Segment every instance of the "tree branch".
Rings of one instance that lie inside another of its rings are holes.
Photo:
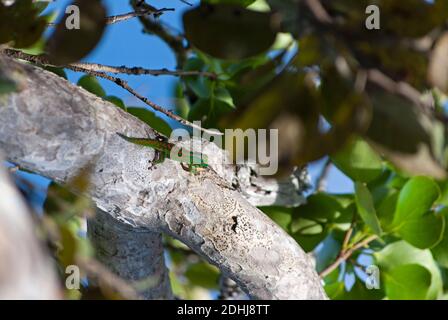
[[[91,65],[82,63],[76,63],[63,66],[54,65],[43,55],[38,56],[32,55],[16,50],[7,48],[0,51],[1,54],[2,52],[8,56],[21,59],[35,63],[50,66],[66,68],[76,72],[81,72],[105,79],[112,82],[121,87],[153,109],[164,114],[170,118],[182,124],[202,131],[214,135],[223,135],[219,132],[209,130],[188,121],[159,105],[153,102],[140,94],[131,87],[129,86],[128,82],[120,78],[111,76],[103,72],[97,71],[92,68]]]
[[[187,49],[184,44],[184,38],[176,35],[175,35],[170,32],[157,21],[148,17],[140,16],[139,20],[142,24],[144,28],[144,32],[158,36],[162,40],[172,49],[176,56],[177,66],[178,69],[181,69],[185,62],[187,58]],[[131,5],[136,12],[148,5],[144,1],[140,0],[130,0]]]
[[[114,219],[109,214],[97,209],[96,216],[88,221],[88,235],[93,244],[96,254],[96,258],[103,264],[111,267],[111,271],[122,279],[126,281],[128,285],[133,285],[138,287],[139,282],[144,286],[140,289],[136,288],[139,294],[146,299],[172,299],[173,297],[168,277],[168,273],[164,263],[163,246],[160,232],[156,233],[143,229],[133,228],[125,224]],[[129,288],[124,291],[129,293]]]
[[[378,237],[377,235],[373,235],[368,237],[364,240],[357,243],[351,247],[352,248],[347,249],[343,247],[337,259],[329,266],[321,272],[319,274],[320,277],[323,278],[325,277],[337,268],[343,262],[350,258],[357,250],[362,248],[366,246],[371,242],[377,239]],[[347,234],[351,235],[352,231],[350,228]],[[348,241],[347,236],[344,241],[344,244]]]
[[[155,154],[151,148],[142,148],[117,137],[116,131],[130,136],[155,137],[154,131],[136,118],[122,110],[53,74],[30,65],[23,65],[9,59],[0,66],[5,69],[12,68],[15,79],[23,90],[0,99],[0,147],[6,151],[9,160],[27,169],[63,183],[87,164],[96,162],[92,173],[90,194],[98,207],[116,219],[133,227],[144,228],[154,232],[164,232],[177,238],[210,262],[218,266],[225,275],[233,279],[251,298],[268,299],[326,299],[320,280],[309,258],[291,237],[259,210],[251,205],[220,172],[227,172],[218,158],[223,152],[212,143],[204,144],[202,152],[208,156],[211,169],[192,175],[176,162],[168,159],[161,165],[149,166]]]
[[[28,210],[19,193],[11,182],[4,167],[0,165],[0,188],[1,192],[0,203],[0,299],[58,299],[62,298],[62,292],[59,286],[55,269],[48,254],[43,248],[42,244],[36,236],[33,224],[31,220],[31,214]],[[0,163],[4,159],[0,157]]]

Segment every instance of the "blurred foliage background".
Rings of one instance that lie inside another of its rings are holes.
[[[445,226],[448,212],[447,152],[448,30],[448,2],[443,0],[426,1],[422,0],[395,1],[391,0],[209,0],[185,6],[182,16],[183,31],[175,32],[164,23],[164,14],[137,17],[145,33],[156,36],[166,42],[175,55],[178,70],[199,71],[213,76],[186,76],[178,78],[172,92],[175,112],[186,120],[202,120],[202,125],[209,128],[266,128],[279,130],[280,176],[287,174],[294,168],[324,158],[326,165],[315,186],[307,194],[307,203],[297,208],[273,207],[260,208],[295,239],[314,258],[329,297],[335,299],[448,299],[448,230]],[[47,1],[21,0],[9,6],[0,1],[0,43],[33,54],[42,54],[53,63],[44,67],[66,78],[64,65],[81,60],[98,44],[106,28],[107,9],[100,0],[75,0],[81,11],[83,29],[71,33],[60,24],[55,27],[48,24],[56,16],[45,10]],[[94,258],[94,252],[85,236],[85,218],[95,213],[90,201],[70,193],[67,189],[84,190],[88,187],[88,169],[66,187],[51,184],[40,221],[43,235],[52,250],[63,281],[65,266]],[[181,298],[205,298],[220,291],[219,271],[202,260],[187,247],[173,239],[165,238],[166,248],[174,293]],[[172,124],[148,109],[129,105],[117,96],[109,95],[93,75],[84,75],[77,84],[134,115],[166,136],[172,131]],[[335,194],[327,192],[324,186],[326,170],[331,166],[336,167],[354,182],[353,193]],[[106,285],[96,287],[86,282],[78,292],[67,290],[67,298],[124,298]],[[365,26],[367,5],[376,4],[380,10],[380,29],[368,30]],[[379,267],[380,288],[368,289],[365,284],[371,264]],[[0,94],[16,89],[9,80],[0,77]],[[133,10],[139,10],[142,1],[130,0]]]

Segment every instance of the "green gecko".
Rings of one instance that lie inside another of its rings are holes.
[[[180,162],[183,168],[184,168],[182,164],[185,163],[189,165],[187,170],[196,175],[198,168],[208,168],[208,159],[206,155],[197,152],[189,151],[184,148],[177,147],[176,145],[167,141],[166,138],[159,137],[155,139],[145,138],[137,138],[124,136],[123,134],[117,133],[120,137],[132,143],[143,146],[152,148],[156,150],[156,157],[152,164],[158,164],[163,162],[167,158]],[[177,156],[171,156],[173,148],[178,149]],[[186,154],[182,154],[184,150]]]

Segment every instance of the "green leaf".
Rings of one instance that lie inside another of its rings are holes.
[[[431,282],[431,273],[425,268],[417,264],[406,264],[391,269],[384,275],[385,285],[385,289],[387,297],[394,300],[426,299]]]
[[[307,252],[312,251],[320,242],[324,240],[327,235],[328,231],[323,225],[316,222],[316,221],[305,219],[299,219],[295,221],[295,229],[293,232],[291,229],[291,235],[302,248]]]
[[[353,199],[342,195],[340,197],[330,195],[323,193],[318,193],[308,196],[306,204],[293,209],[292,219],[290,226],[290,234],[306,252],[310,252],[320,243],[326,238],[330,229],[330,225],[333,223],[351,221],[354,212],[349,208],[351,203],[353,203]]]
[[[122,99],[119,98],[115,96],[106,96],[104,99],[114,104],[120,108],[124,110],[126,110],[126,107]]]
[[[441,273],[439,268],[435,262],[431,253],[430,250],[422,250],[414,247],[405,241],[397,241],[387,246],[380,251],[374,254],[375,259],[380,269],[380,273],[386,272],[398,266],[409,264],[417,264],[426,268],[431,274],[431,284],[426,297],[428,299],[436,299],[443,291],[443,285]]]
[[[190,89],[194,92],[194,94],[200,98],[205,99],[206,99],[210,98],[212,90],[212,83],[210,80],[203,77],[197,77],[194,79],[186,79],[185,81]]]
[[[440,190],[437,184],[431,178],[425,177],[414,177],[405,184],[398,197],[397,206],[393,221],[393,228],[403,239],[415,246],[422,249],[431,247],[435,245],[441,240],[445,225],[445,220],[443,216],[437,215],[431,210],[434,204],[440,195]]]
[[[127,110],[128,112],[141,120],[146,123],[152,128],[158,132],[168,137],[171,135],[172,129],[164,120],[158,117],[152,112],[146,109],[138,107],[128,107]]]
[[[344,282],[337,282],[329,284],[324,287],[326,292],[328,296],[331,300],[381,300],[384,296],[384,292],[380,289],[368,289],[366,285],[358,278],[350,290],[346,290]]]
[[[345,284],[342,282],[334,282],[336,283],[332,283],[325,285],[324,290],[325,288],[326,293],[331,300],[336,300],[346,292],[345,289]]]
[[[261,207],[260,209],[271,219],[285,230],[291,234],[291,235],[300,245],[306,252],[312,251],[327,235],[327,231],[320,224],[315,221],[304,218],[296,219],[294,223],[294,227],[291,227],[293,208],[277,207]]]
[[[11,46],[18,48],[23,48],[30,47],[39,40],[46,27],[46,22],[44,17],[39,17],[39,8],[36,7],[32,0],[21,0],[19,1],[15,1],[12,5],[7,6],[0,1],[0,44],[12,42]]]
[[[288,230],[290,224],[292,219],[291,217],[292,215],[292,209],[290,208],[281,207],[275,206],[271,206],[273,207],[259,207],[259,209],[263,211],[267,216],[275,222],[281,227],[285,230]]]
[[[13,92],[17,90],[17,84],[11,79],[2,73],[0,71],[0,95],[7,94],[11,92]]]
[[[271,13],[252,11],[236,5],[220,4],[215,5],[201,4],[200,6],[186,12],[183,17],[184,28],[187,39],[198,49],[214,57],[222,59],[242,59],[260,54],[268,50],[275,41],[277,32]]]
[[[66,21],[72,22],[72,13],[64,15],[64,16],[47,42],[46,47],[49,56],[53,63],[60,65],[66,65],[70,63],[77,62],[86,56],[96,47],[103,35],[106,25],[106,17],[107,15],[105,6],[98,0],[76,0],[72,3],[79,8],[80,16],[79,14],[80,22],[79,29],[68,29],[66,26]]]
[[[448,206],[448,180],[443,180],[445,181],[438,182],[439,186],[441,190],[441,195],[439,199],[437,200],[437,204],[443,205],[444,206]]]
[[[205,99],[199,98],[194,104],[191,108],[188,115],[188,120],[191,121],[198,120],[202,121],[202,125],[205,127],[215,126],[221,115],[222,115],[233,110],[233,108],[226,103],[215,99]]]
[[[296,219],[304,218],[312,220],[317,220],[324,223],[334,222],[345,223],[350,223],[354,212],[350,206],[354,202],[353,196],[349,195],[332,195],[319,192],[320,193],[313,194],[308,197],[306,203],[294,209],[292,225],[292,228],[295,228],[295,223]]]
[[[220,275],[219,271],[216,267],[204,262],[201,262],[190,265],[185,273],[185,277],[188,279],[191,284],[205,288],[210,289],[217,289],[219,282],[219,275]]]
[[[97,78],[93,76],[89,75],[84,75],[79,79],[77,84],[85,89],[90,92],[100,97],[105,97],[106,93],[100,84]]]
[[[380,224],[387,233],[391,228],[392,223],[398,200],[399,192],[393,189],[386,189],[386,193],[382,199],[375,203],[378,219],[380,220]]]
[[[217,101],[220,101],[224,103],[232,108],[235,108],[234,102],[232,97],[230,93],[226,88],[222,87],[218,87],[214,92],[214,96]]]
[[[438,244],[442,240],[443,234],[445,227],[445,218],[431,211],[417,219],[414,219],[407,221],[399,228],[398,233],[402,238],[411,244],[420,249],[431,248]]]
[[[353,180],[363,182],[368,182],[378,177],[383,171],[383,165],[382,160],[372,148],[364,141],[360,139],[356,139],[353,143],[351,143],[346,147],[332,156],[332,160],[336,167]]]
[[[419,176],[411,179],[406,183],[400,193],[397,204],[397,207],[394,218],[394,223],[399,225],[404,223],[410,219],[419,218],[429,211],[430,211],[434,203],[440,197],[440,190],[437,184],[431,178]]]
[[[63,78],[67,80],[67,75],[64,69],[62,68],[55,67],[51,66],[45,66],[44,68],[48,71],[52,72]]]
[[[372,196],[368,188],[362,183],[356,181],[355,186],[355,199],[357,208],[360,215],[365,224],[377,235],[381,235],[382,231],[376,212],[373,201]]]
[[[445,218],[445,228],[442,239],[436,246],[431,249],[431,251],[433,254],[434,258],[437,262],[440,265],[445,268],[448,268],[448,228],[446,225],[446,220],[448,216],[448,208],[445,207],[438,213]]]

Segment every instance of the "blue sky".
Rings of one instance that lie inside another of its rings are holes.
[[[139,66],[151,69],[167,68],[174,69],[176,65],[174,56],[167,46],[156,37],[142,33],[142,27],[136,18],[127,21],[108,26],[104,36],[98,46],[83,60],[109,65]],[[149,76],[127,76],[122,76],[133,88],[153,101],[168,108],[173,105],[172,94],[175,78],[168,76],[153,77]],[[151,0],[151,4],[158,8],[165,7],[175,8],[176,12],[167,12],[161,17],[162,21],[176,30],[182,30],[181,16],[184,11],[190,8],[179,0]],[[333,168],[330,172],[327,182],[327,191],[335,193],[347,193],[353,190],[352,182],[340,172]],[[126,91],[107,80],[99,79],[107,94],[120,97],[127,106],[144,106],[141,102],[132,96]],[[32,182],[37,188],[36,204],[38,208],[45,199],[45,193],[49,180],[27,173],[19,172],[19,176]],[[109,15],[123,14],[132,11],[128,0],[103,0],[107,6]],[[59,18],[70,1],[66,0],[59,0],[50,4],[44,13],[59,12]],[[326,160],[320,160],[310,165],[309,169],[313,182],[319,174]],[[76,83],[83,74],[68,71],[69,80]],[[195,4],[200,2],[192,0],[188,2]],[[175,126],[177,125],[170,120],[165,118],[170,123]]]

